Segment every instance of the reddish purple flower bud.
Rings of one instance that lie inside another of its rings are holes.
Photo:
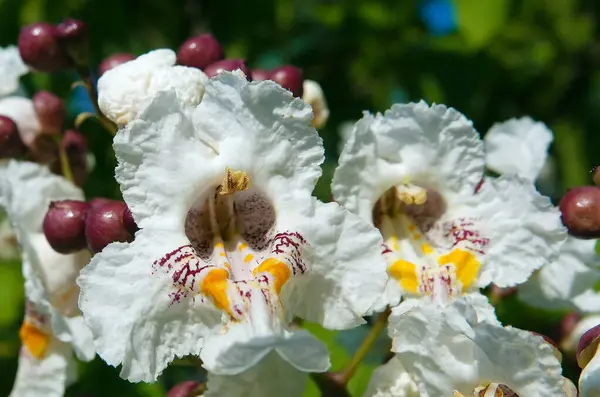
[[[60,168],[58,148],[54,139],[52,136],[44,134],[38,134],[34,139],[34,140],[29,146],[29,154],[34,162],[47,165],[52,168],[55,165]]]
[[[166,397],[191,397],[200,396],[202,393],[202,391],[197,389],[202,388],[202,386],[200,383],[193,381],[186,381],[179,383],[169,390]]]
[[[293,96],[301,98],[303,94],[303,73],[301,69],[291,65],[285,65],[280,67],[279,67],[272,70],[270,79],[276,82],[286,89],[292,92]]]
[[[204,69],[204,73],[210,78],[214,77],[219,73],[225,71],[233,71],[239,69],[248,77],[250,73],[243,59],[228,59],[220,61],[211,64]]]
[[[21,29],[18,41],[19,51],[24,63],[39,71],[50,72],[69,68],[72,64],[71,60],[60,44],[56,35],[56,28],[50,24],[44,23],[35,23]]]
[[[25,153],[27,148],[24,144],[19,133],[18,127],[12,119],[8,117],[0,115],[0,158],[17,158],[23,156]]]
[[[581,319],[582,318],[580,314],[576,312],[571,313],[567,314],[561,319],[560,326],[560,337],[562,341],[569,337]]]
[[[61,133],[66,115],[66,109],[62,100],[50,92],[46,91],[38,91],[33,97],[33,104],[36,115],[40,123],[43,133],[52,134],[52,135]]]
[[[271,77],[271,72],[268,71],[264,69],[252,69],[251,72],[251,77],[253,81],[258,81],[269,80]]]
[[[323,373],[315,373],[313,379],[316,384],[321,392],[321,394],[325,396],[340,397],[350,397],[351,395],[348,390],[344,381],[343,373],[339,372],[327,372]]]
[[[129,61],[136,59],[134,55],[127,53],[118,53],[112,55],[108,57],[103,60],[99,67],[99,75],[103,74],[107,71]]]
[[[98,197],[96,198],[94,198],[88,202],[90,208],[95,208],[100,206],[104,204],[113,202],[114,200],[106,198]]]
[[[127,230],[133,235],[135,235],[135,234],[139,229],[137,225],[129,208],[127,207],[124,212],[123,217],[123,222]]]
[[[82,21],[74,19],[66,19],[56,27],[56,35],[63,49],[63,51],[67,53],[77,66],[87,66],[89,59],[89,36],[87,24]]]
[[[177,63],[181,65],[203,69],[212,64],[224,58],[222,47],[219,42],[210,34],[203,34],[198,36],[187,39],[180,47],[177,53]]]
[[[581,238],[596,238],[600,237],[600,188],[593,186],[581,186],[569,190],[563,197],[560,202],[559,207],[561,212],[563,224],[567,227],[569,234]]]
[[[100,252],[109,244],[113,242],[131,242],[134,238],[124,225],[123,216],[127,205],[123,202],[112,200],[99,205],[91,206],[88,210],[86,220],[85,230],[88,246],[94,253]]]
[[[85,232],[85,222],[88,205],[85,201],[69,200],[63,200],[61,201],[55,201],[51,203],[43,221],[43,231],[51,247],[56,251],[62,254],[67,254],[79,251],[87,247]]]
[[[598,347],[600,340],[600,325],[598,325],[585,332],[579,341],[576,356],[577,361],[580,368],[584,368],[594,356]]]

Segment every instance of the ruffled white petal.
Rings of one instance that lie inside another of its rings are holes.
[[[0,97],[8,95],[16,91],[19,87],[19,83],[20,77],[28,73],[29,70],[20,57],[19,49],[15,46],[9,46],[4,48],[0,48]]]
[[[303,85],[303,94],[302,99],[312,107],[314,117],[313,124],[316,128],[322,128],[326,123],[329,117],[329,109],[322,88],[316,81],[308,80],[304,80]]]
[[[600,324],[600,315],[590,315],[583,318],[579,321],[575,327],[571,332],[561,343],[561,349],[567,352],[574,353],[577,351],[579,341],[583,335],[589,330],[594,327]]]
[[[395,105],[383,115],[372,116],[367,114],[356,123],[354,130],[339,159],[339,165],[335,172],[332,187],[334,196],[342,205],[367,220],[371,220],[373,206],[378,198],[390,187],[399,183],[414,181],[445,192],[447,201],[451,195],[470,195],[483,176],[484,160],[483,145],[471,122],[456,110],[442,105],[429,106],[423,102],[404,105]]]
[[[10,397],[63,397],[65,388],[75,380],[77,375],[76,363],[72,357],[72,350],[70,346],[53,338],[49,346],[46,355],[43,359],[39,360],[34,357],[28,352],[26,348],[22,348],[19,357],[19,363],[16,377]]]
[[[596,354],[592,359],[585,367],[582,371],[579,380],[579,397],[596,397],[600,395],[600,354]]]
[[[98,101],[100,108],[105,115],[119,125],[124,125],[136,118],[138,114],[159,92],[174,89],[181,106],[195,107],[200,102],[204,93],[204,86],[209,78],[199,69],[180,66],[175,66],[176,54],[167,48],[152,51],[133,60],[120,65],[104,73],[98,82]]]
[[[79,304],[87,324],[93,333],[97,352],[109,365],[116,366],[122,363],[121,376],[133,382],[142,381],[154,381],[174,358],[190,354],[198,355],[204,343],[204,338],[211,328],[220,325],[220,314],[202,303],[201,297],[183,296],[177,301],[173,301],[173,294],[178,290],[167,273],[153,270],[152,264],[167,253],[188,243],[176,235],[144,228],[136,234],[135,242],[129,243],[112,243],[101,252],[93,257],[91,263],[83,269],[77,281],[81,289]]]
[[[338,329],[350,328],[365,323],[362,318],[381,295],[388,279],[386,271],[387,266],[381,254],[381,237],[377,230],[356,216],[334,203],[323,204],[314,199],[303,201],[291,201],[284,204],[291,214],[277,223],[280,228],[298,231],[309,243],[303,251],[303,259],[309,270],[296,281],[293,287],[282,291],[282,299],[287,310],[302,318],[319,323],[327,328]],[[294,208],[297,214],[292,216]]]
[[[566,231],[560,220],[560,214],[557,208],[553,206],[548,198],[538,193],[532,183],[515,176],[504,176],[496,179],[487,179],[477,194],[465,202],[466,207],[463,211],[471,217],[482,219],[480,234],[490,240],[485,251],[486,264],[481,271],[478,281],[478,286],[483,287],[492,282],[501,287],[509,287],[526,281],[534,271],[556,259],[559,251],[566,238]]]
[[[373,373],[366,391],[362,397],[421,397],[416,384],[411,377],[406,371],[397,357],[393,357],[390,361],[376,369]]]
[[[563,395],[563,383],[560,364],[553,352],[553,348],[540,337],[527,332],[510,327],[503,327],[480,318],[476,310],[465,299],[458,299],[443,310],[434,304],[416,306],[390,321],[390,328],[393,339],[393,350],[402,364],[415,380],[423,397],[434,397],[450,395],[456,390],[467,396],[471,395],[476,388],[493,382],[506,385],[519,395],[532,397],[559,396]]]
[[[27,145],[32,144],[35,138],[41,131],[41,127],[33,107],[33,102],[28,98],[12,96],[0,99],[0,115],[1,115],[11,118],[17,125],[21,139]]]
[[[517,119],[511,119],[505,122],[496,124],[488,131],[484,138],[486,157],[486,164],[488,168],[500,174],[515,174],[532,181],[537,179],[546,161],[548,148],[553,139],[553,134],[544,123],[536,122],[528,117]]]
[[[237,375],[224,376],[208,373],[207,390],[203,397],[277,397],[281,396],[292,397],[300,397],[303,393],[305,388],[308,375],[306,372],[301,372],[289,364],[275,353],[271,353],[256,365]]]
[[[550,310],[569,309],[574,309],[584,312],[600,312],[600,294],[593,288],[600,278],[599,262],[595,250],[596,240],[584,240],[568,237],[561,249],[558,258],[548,265],[543,267],[538,271],[525,283],[519,286],[519,298],[530,305]]]

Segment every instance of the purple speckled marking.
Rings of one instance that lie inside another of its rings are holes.
[[[270,244],[272,248],[271,251],[273,254],[280,255],[289,260],[294,275],[298,274],[302,274],[306,272],[306,266],[302,260],[302,248],[306,243],[305,239],[297,232],[286,231],[278,233],[274,236]]]

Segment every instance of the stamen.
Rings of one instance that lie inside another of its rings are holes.
[[[222,183],[221,184],[218,191],[220,195],[229,195],[237,192],[246,190],[250,185],[250,179],[248,175],[244,171],[238,170],[233,172],[230,168],[226,168],[226,173]]]
[[[25,320],[20,328],[19,335],[23,344],[28,350],[32,356],[38,359],[42,359],[48,347],[50,340],[49,335],[35,326],[35,325],[26,320]]]
[[[427,190],[419,186],[410,183],[406,183],[398,186],[396,186],[396,194],[397,198],[405,204],[409,205],[413,204],[416,205],[420,205],[424,204],[427,200]]]

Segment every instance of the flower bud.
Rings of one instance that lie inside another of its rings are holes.
[[[20,136],[18,128],[15,122],[11,118],[0,115],[0,158],[17,158],[23,156],[27,149]]]
[[[285,65],[280,67],[279,67],[272,70],[270,79],[276,82],[284,88],[292,92],[293,96],[301,98],[303,94],[303,73],[301,69],[291,65]]]
[[[18,45],[21,57],[24,63],[34,69],[44,72],[50,72],[65,69],[72,65],[71,60],[61,46],[58,40],[55,27],[46,23],[35,23],[22,28],[18,40]]]
[[[82,21],[74,19],[66,19],[56,27],[56,35],[63,49],[77,66],[86,66],[89,61],[89,36],[87,24]]]
[[[33,97],[33,105],[43,133],[50,134],[52,135],[61,133],[66,116],[66,109],[62,100],[50,92],[46,91],[38,91]]]
[[[225,71],[233,71],[239,69],[248,77],[250,73],[245,64],[245,61],[242,59],[228,59],[220,61],[211,64],[204,69],[204,73],[210,78],[214,77],[219,73]]]
[[[86,248],[85,224],[86,214],[89,206],[86,202],[74,200],[63,200],[61,201],[55,201],[51,203],[43,221],[43,231],[51,247],[56,251],[63,254],[73,253]]]
[[[569,234],[581,238],[596,238],[600,237],[600,188],[593,186],[581,186],[569,190],[563,197],[560,202],[559,207],[561,212],[563,224],[567,227]]]
[[[123,217],[123,222],[127,230],[133,235],[135,235],[135,234],[139,229],[137,225],[129,208],[127,207],[124,212]]]
[[[203,34],[198,36],[187,39],[180,47],[177,52],[177,64],[202,69],[224,58],[222,47],[219,42],[210,34]]]
[[[107,71],[116,67],[122,64],[135,59],[136,58],[134,55],[127,53],[118,53],[110,56],[104,59],[101,63],[99,67],[99,75],[103,75]]]
[[[569,337],[579,322],[583,318],[580,314],[576,312],[572,312],[567,314],[561,318],[559,331],[561,340],[564,340]]]
[[[594,356],[598,347],[600,340],[600,325],[598,325],[585,332],[578,343],[576,358],[578,364],[580,368],[584,368]]]
[[[104,204],[113,202],[114,200],[106,198],[98,197],[96,198],[94,198],[88,202],[90,208],[96,208]]]
[[[60,168],[58,148],[52,136],[43,134],[40,134],[35,137],[33,141],[29,146],[29,155],[34,162],[47,165],[51,167],[55,165]]]
[[[251,77],[253,81],[261,81],[270,79],[271,75],[272,74],[268,71],[264,69],[252,69],[251,72]]]
[[[326,372],[324,373],[315,373],[313,379],[320,391],[322,395],[326,396],[339,397],[350,397],[351,395],[348,390],[344,382],[343,375],[341,372]]]
[[[203,385],[195,381],[185,381],[180,383],[179,383],[169,390],[166,397],[192,397],[201,396],[204,388]]]
[[[124,224],[123,218],[125,210],[128,206],[123,202],[111,200],[101,204],[89,207],[86,219],[85,230],[88,246],[94,253],[100,252],[109,244],[113,242],[131,242],[133,237]]]

